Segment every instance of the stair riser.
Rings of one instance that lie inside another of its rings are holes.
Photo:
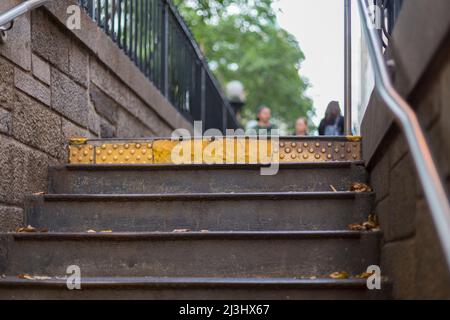
[[[318,199],[264,200],[260,199],[246,200],[221,200],[129,201],[92,201],[88,202],[78,201],[44,201],[40,198],[32,198],[27,206],[27,224],[40,228],[45,228],[55,232],[84,232],[88,230],[112,230],[116,232],[127,231],[172,231],[176,229],[188,229],[194,231],[208,230],[213,231],[260,231],[267,230],[271,231],[332,230],[346,230],[348,224],[366,221],[372,207],[372,197],[362,195],[355,198],[339,199]]]
[[[71,300],[84,299],[117,300],[128,299],[133,300],[137,299],[162,300],[201,300],[205,299],[212,300],[324,300],[354,300],[384,299],[388,298],[388,293],[381,291],[375,291],[352,289],[338,290],[340,289],[306,289],[302,290],[298,289],[262,289],[258,288],[240,289],[221,288],[213,289],[193,289],[188,287],[181,289],[139,289],[133,288],[128,290],[111,288],[107,289],[86,289],[79,291],[70,291],[66,289],[40,289],[36,288],[20,289],[0,289],[0,299],[4,300],[17,299],[33,300],[56,299],[64,299]]]
[[[12,275],[25,273],[43,275],[65,275],[66,268],[70,265],[79,265],[83,276],[97,276],[101,277],[116,276],[189,277],[291,277],[312,276],[323,277],[337,271],[345,271],[353,275],[359,274],[373,264],[378,264],[379,235],[371,233],[359,238],[287,238],[239,239],[213,239],[209,238],[193,239],[133,239],[107,240],[103,239],[73,240],[56,239],[50,240],[27,240],[11,241],[5,274]]]
[[[144,169],[140,170],[127,169],[123,170],[104,169],[100,168],[93,170],[82,170],[58,168],[52,168],[50,172],[49,193],[81,194],[135,194],[166,193],[249,192],[270,192],[293,191],[300,192],[331,191],[331,185],[341,191],[347,191],[353,182],[367,182],[366,170],[361,166],[348,166],[346,167],[320,168],[282,168],[276,176],[260,176],[260,169],[217,169],[189,170],[185,169],[171,170]]]

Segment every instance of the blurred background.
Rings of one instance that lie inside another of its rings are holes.
[[[187,22],[206,57],[211,68],[224,88],[231,82],[238,81],[242,83],[245,93],[245,104],[241,113],[241,121],[244,125],[256,118],[258,108],[264,105],[271,108],[274,123],[286,134],[292,133],[296,118],[303,117],[309,118],[309,134],[314,134],[329,102],[336,99],[343,109],[344,80],[344,13],[341,1],[329,0],[175,0],[174,2]],[[359,25],[353,25],[354,74],[359,75],[360,55],[360,32]],[[354,132],[358,133],[358,107],[354,109]],[[359,95],[359,82],[354,80],[354,94]],[[355,95],[353,104],[359,104],[361,97]]]

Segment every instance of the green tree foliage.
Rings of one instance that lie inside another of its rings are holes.
[[[300,66],[305,57],[294,37],[277,24],[276,14],[272,6],[273,0],[174,0],[175,4],[187,22],[200,46],[208,60],[211,68],[219,80],[224,85],[232,80],[239,80],[245,85],[247,96],[247,103],[243,114],[244,120],[253,119],[259,106],[264,105],[271,107],[274,117],[292,128],[296,118],[309,115],[313,112],[312,101],[304,95],[308,85],[308,81],[299,75]]]

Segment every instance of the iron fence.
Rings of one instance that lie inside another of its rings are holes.
[[[392,34],[396,22],[403,4],[403,0],[385,0],[385,2],[384,6],[386,9],[387,29],[388,34]]]
[[[379,10],[381,22],[381,29],[379,32],[382,42],[383,46],[386,47],[388,46],[388,43],[392,34],[403,4],[403,0],[373,0],[374,5],[381,9]]]
[[[221,130],[238,128],[239,124],[228,101],[224,96],[217,81],[208,67],[207,63],[189,29],[173,4],[168,0],[78,0],[90,16],[128,56],[145,75],[178,110],[189,121],[203,121],[204,129],[216,128]]]

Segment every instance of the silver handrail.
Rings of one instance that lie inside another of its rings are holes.
[[[49,0],[28,0],[10,9],[5,12],[0,14],[0,28],[13,22],[15,19],[28,12],[45,4],[45,3],[51,1]]]
[[[366,0],[359,0],[358,2],[363,32],[367,40],[370,58],[373,68],[375,76],[375,86],[378,93],[394,115],[396,121],[402,130],[405,136],[428,204],[445,256],[448,268],[450,269],[450,208],[447,196],[428,145],[425,136],[414,111],[410,105],[401,97],[394,87],[390,78],[382,50],[380,39],[375,27],[371,19],[370,14]]]

